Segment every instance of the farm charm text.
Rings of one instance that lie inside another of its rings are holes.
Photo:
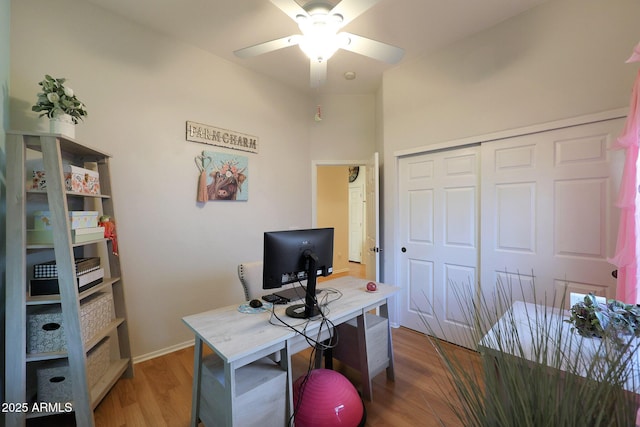
[[[258,137],[198,123],[186,121],[186,139],[189,141],[202,143],[255,153],[258,153]]]

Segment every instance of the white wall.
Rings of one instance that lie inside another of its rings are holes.
[[[394,255],[397,198],[396,163],[395,152],[453,140],[619,108],[627,106],[637,66],[624,64],[640,36],[637,18],[640,14],[640,3],[636,0],[553,0],[473,36],[464,39],[419,60],[401,65],[384,75],[382,101],[383,105],[384,183],[384,280],[393,280],[395,272]]]
[[[87,106],[89,117],[76,129],[76,139],[112,154],[113,191],[134,356],[151,353],[193,339],[181,320],[182,316],[242,301],[243,296],[236,272],[237,263],[259,259],[262,255],[262,231],[311,226],[309,126],[313,123],[313,104],[307,97],[271,80],[196,49],[168,39],[80,0],[22,0],[13,2],[11,14],[11,128],[21,130],[46,130],[45,121],[29,110],[44,74],[68,78],[68,83]],[[190,120],[259,136],[260,152],[249,156],[249,200],[245,202],[210,202],[203,206],[196,203],[197,170],[193,158],[203,150],[226,150],[185,141],[185,121]]]
[[[365,160],[371,157],[374,150],[376,124],[375,109],[376,104],[374,95],[355,95],[325,94],[316,99],[311,111],[306,112],[306,116],[312,119],[318,104],[321,105],[322,115],[322,121],[312,123],[310,127],[310,141],[311,159],[316,160]]]

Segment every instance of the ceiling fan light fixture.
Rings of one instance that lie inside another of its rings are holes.
[[[247,58],[296,45],[300,47],[310,61],[310,86],[314,88],[318,87],[326,81],[327,73],[327,62],[338,49],[342,49],[380,61],[395,64],[401,60],[404,54],[404,50],[400,48],[358,35],[344,32],[338,33],[339,30],[378,2],[380,0],[270,0],[273,4],[298,24],[302,34],[284,37],[250,46],[234,51],[235,56],[242,58]],[[348,73],[345,78],[355,77],[355,74]]]
[[[307,18],[298,20],[299,27],[303,34],[300,39],[299,46],[306,56],[315,61],[321,62],[326,61],[343,45],[344,41],[340,35],[336,34],[340,27],[342,16],[338,15],[329,15],[325,13],[315,13]]]
[[[321,62],[326,61],[338,50],[339,46],[338,38],[334,35],[329,37],[314,37],[305,35],[300,38],[299,46],[306,56],[315,61]]]

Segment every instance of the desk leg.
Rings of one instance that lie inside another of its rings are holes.
[[[191,414],[190,427],[197,427],[199,420],[200,393],[201,387],[202,365],[202,340],[197,336],[195,337],[194,354],[193,386],[192,393],[192,410]]]
[[[239,411],[238,405],[235,400],[237,395],[236,388],[236,363],[234,362],[229,363],[225,361],[224,366],[225,384],[227,389],[223,399],[226,401],[225,407],[229,409],[226,413],[226,427],[234,427],[234,422],[238,416],[237,412]]]
[[[324,350],[323,355],[325,359],[325,366],[324,364],[325,369],[333,370],[333,349],[331,348],[326,348],[328,349]],[[329,340],[328,340],[324,343],[330,344]]]
[[[318,369],[322,368],[322,359],[324,355],[326,357],[325,351],[322,349],[322,345],[326,345],[328,342],[328,340],[318,345],[320,346],[317,345],[314,352],[314,369]],[[325,362],[326,364],[326,359]]]
[[[389,320],[388,305],[387,301],[385,304],[381,305],[379,309],[380,316],[387,319],[388,333],[388,359],[389,361],[386,370],[387,379],[395,382],[394,365],[394,357],[392,339],[391,328],[391,324]]]
[[[286,426],[293,425],[293,423],[289,421],[292,420],[294,410],[293,395],[293,386],[292,371],[290,342],[287,340],[285,344],[285,348],[281,352],[281,358],[280,365],[283,369],[287,371],[286,398],[287,403],[285,412],[287,419]]]
[[[357,329],[358,349],[360,350],[359,359],[363,396],[367,401],[372,401],[372,387],[369,366],[367,344],[367,336],[366,338],[367,329],[366,312],[357,317]]]

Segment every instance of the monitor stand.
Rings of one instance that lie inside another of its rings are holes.
[[[307,318],[312,318],[320,315],[320,311],[317,306],[313,306],[310,315],[307,315],[307,304],[295,304],[287,307],[285,311],[287,316],[294,318],[304,319]]]
[[[295,304],[286,308],[285,312],[287,316],[294,318],[312,318],[321,314],[316,301],[317,265],[318,258],[315,253],[308,250],[306,250],[303,255],[307,258],[308,262],[306,295],[304,304]]]

